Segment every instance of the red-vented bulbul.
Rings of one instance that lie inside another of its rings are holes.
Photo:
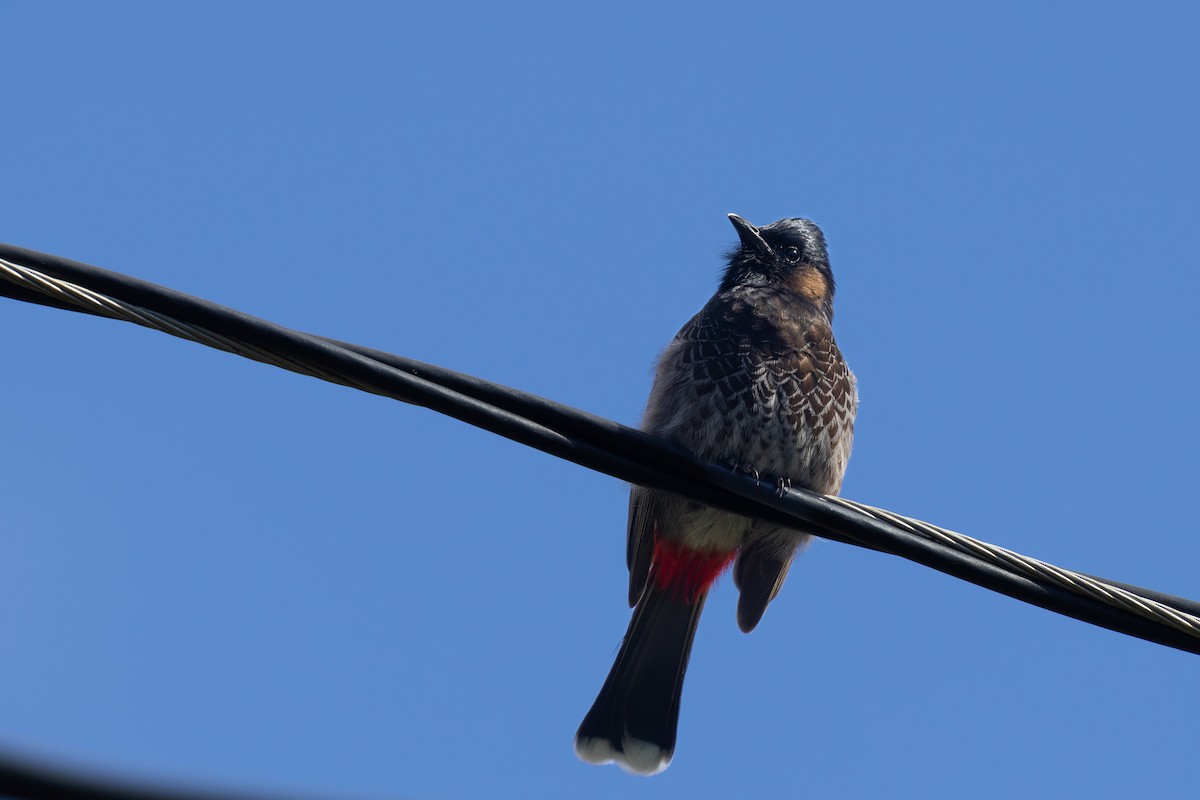
[[[730,214],[741,243],[730,255],[719,289],[702,310],[683,327],[659,359],[642,429],[687,447],[703,460],[733,465],[780,487],[797,486],[829,495],[839,492],[850,451],[857,405],[856,385],[830,330],[835,286],[822,231],[808,219],[785,219],[761,228]],[[682,684],[695,631],[707,593],[718,575],[736,558],[733,574],[740,596],[736,615],[741,630],[751,632],[781,587],[794,554],[811,538],[809,532],[730,514],[670,494],[634,487],[630,497],[627,550],[633,617],[611,671],[576,735],[576,753],[588,763],[617,763],[630,772],[648,775],[664,770],[673,756]]]

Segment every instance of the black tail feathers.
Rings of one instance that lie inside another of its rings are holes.
[[[675,745],[681,690],[693,640],[705,599],[702,595],[692,603],[657,585],[651,578],[636,608],[615,662],[597,698],[576,734],[575,749],[580,758],[590,763],[602,764],[614,761],[629,772],[650,776],[661,771],[670,763]]]

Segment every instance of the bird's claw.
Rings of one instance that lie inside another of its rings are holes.
[[[776,495],[783,498],[791,489],[791,480],[787,477],[779,477],[776,482]]]
[[[760,482],[760,474],[752,465],[739,462],[731,459],[730,464],[734,472],[741,472],[745,474],[753,476],[757,486]]]

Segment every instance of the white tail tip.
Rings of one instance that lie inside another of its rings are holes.
[[[616,751],[607,739],[576,737],[575,752],[580,759],[588,763],[598,765],[615,763],[625,771],[635,775],[650,776],[662,772],[670,763],[673,753],[666,752],[656,744],[627,736],[622,741],[623,752]]]

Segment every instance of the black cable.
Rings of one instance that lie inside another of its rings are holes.
[[[987,562],[808,493],[793,490],[786,498],[776,498],[772,488],[757,486],[752,479],[696,460],[685,450],[637,430],[534,395],[404,357],[284,328],[235,310],[158,285],[82,263],[1,243],[0,256],[133,305],[139,306],[316,367],[371,392],[428,407],[538,449],[640,485],[663,489],[735,512],[784,523],[799,519],[821,529],[824,537],[896,554],[964,579],[1095,624],[1148,638],[1127,628],[1133,617],[1135,630],[1161,626],[1120,609],[1047,585],[1040,601],[1030,598],[1027,587],[1036,583],[993,566],[980,572]],[[1129,590],[1189,613],[1200,612],[1200,603],[1123,584]],[[1170,641],[1151,640],[1200,653],[1200,641],[1181,632]],[[13,293],[14,286],[0,281],[0,295],[30,300],[28,289]],[[1055,600],[1069,596],[1084,602],[1083,608],[1070,601],[1061,609]],[[1095,606],[1097,615],[1079,613]],[[76,309],[53,301],[42,304]]]
[[[1074,618],[1189,652],[1200,653],[1200,638],[1053,584],[1037,581],[809,492],[794,490],[779,498],[773,488],[727,468],[698,461],[687,451],[637,430],[540,397],[404,357],[295,331],[167,288],[85,264],[0,243],[0,257],[38,270],[48,275],[312,367],[337,381],[380,395],[421,405],[570,461],[643,486],[669,491],[722,509],[786,524],[805,523],[826,538],[898,555],[984,587]],[[77,307],[0,279],[0,296],[76,311]],[[1105,581],[1189,614],[1200,614],[1200,603],[1132,586]],[[0,762],[0,791],[11,790],[12,770]],[[51,798],[65,795],[26,793],[14,797]],[[87,795],[97,798],[122,795]]]
[[[0,756],[0,796],[7,798],[26,798],[30,800],[286,800],[278,795],[219,792],[215,790],[205,792],[124,780],[110,776],[88,774],[58,765],[40,764],[35,766]],[[316,800],[310,794],[306,800]],[[296,796],[290,800],[302,800]]]

